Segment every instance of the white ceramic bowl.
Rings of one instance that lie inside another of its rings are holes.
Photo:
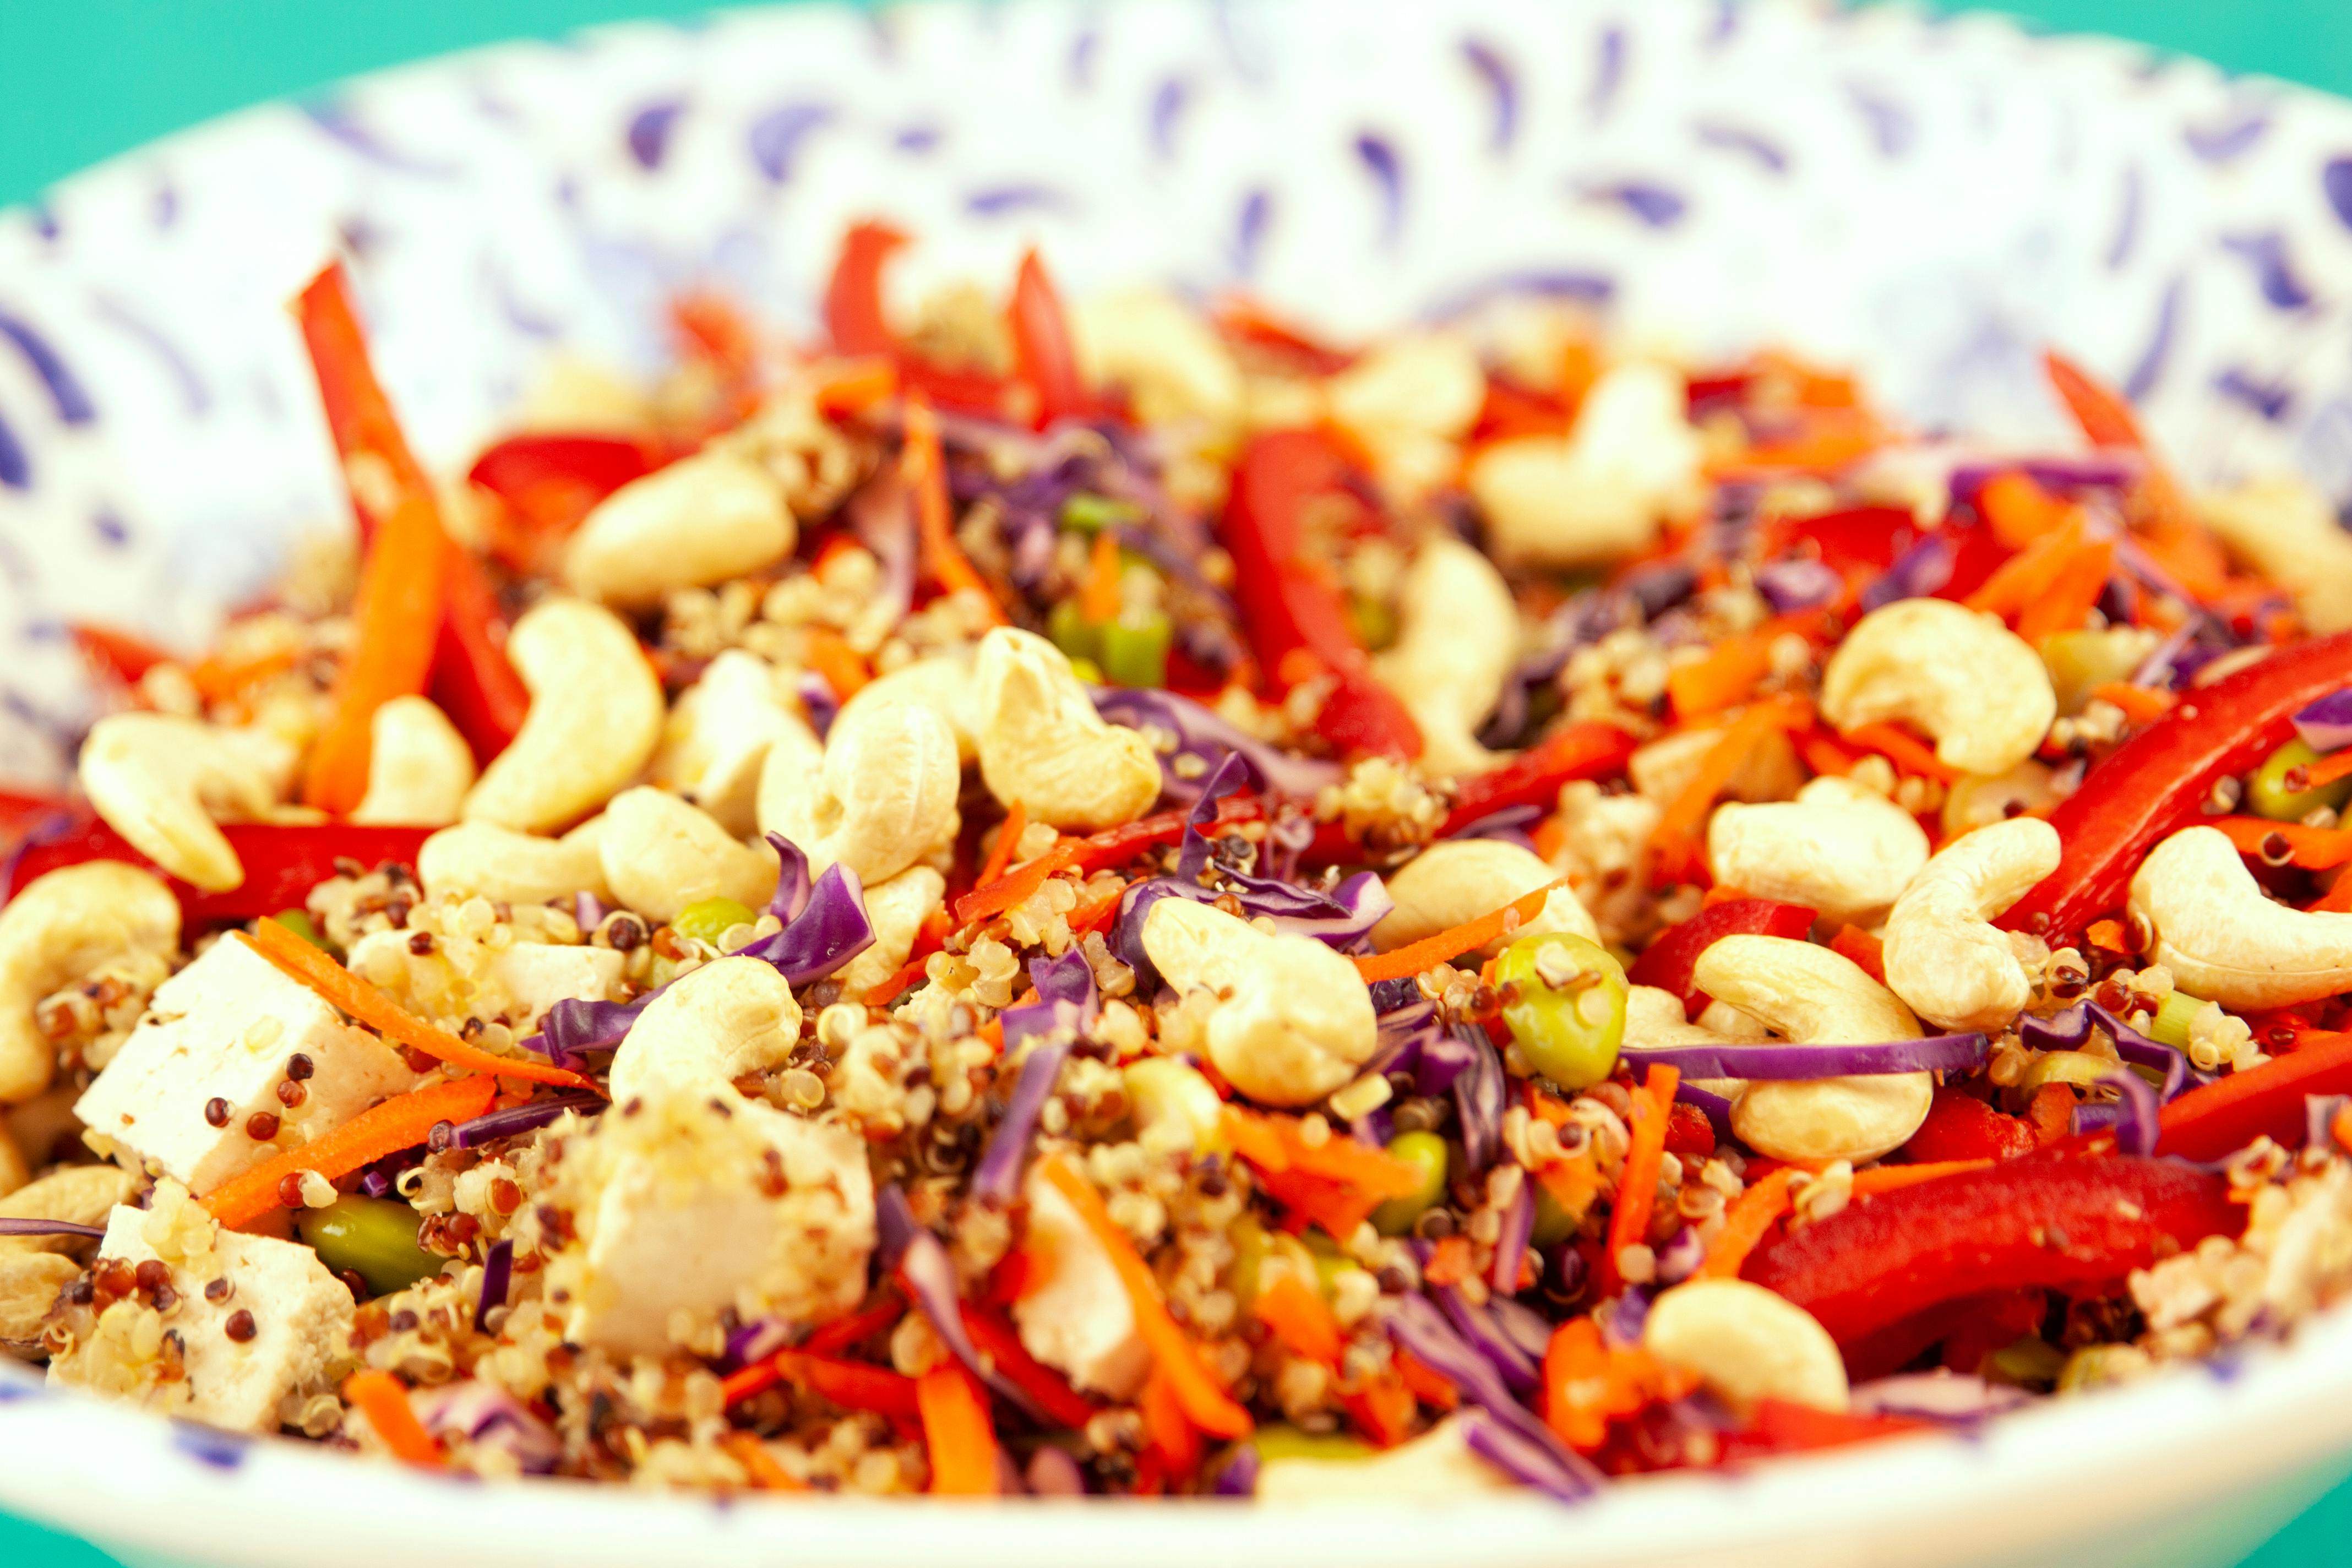
[[[1333,331],[1373,331],[1505,286],[1572,291],[1606,302],[1627,331],[1723,353],[1777,340],[1857,367],[1911,419],[2028,440],[2057,437],[2033,355],[2054,342],[2133,390],[2181,467],[2203,480],[2289,464],[2352,498],[2352,105],[2090,41],[2029,39],[2003,22],[1683,1],[1020,4],[864,12],[803,7],[486,50],[369,79],[307,106],[260,109],[164,142],[62,185],[42,209],[0,216],[0,780],[48,781],[85,707],[64,625],[105,620],[189,645],[272,573],[296,532],[343,516],[333,466],[283,298],[338,243],[352,255],[385,378],[428,462],[457,463],[557,345],[649,367],[670,292],[708,284],[800,331],[845,220],[880,213],[922,237],[900,283],[1003,275],[1034,239],[1073,292],[1149,276],[1204,291],[1239,284]],[[574,1486],[471,1486],[150,1420],[0,1373],[0,1501],[137,1553],[222,1563],[2221,1563],[2324,1487],[2352,1442],[2352,1320],[2330,1319],[2294,1342],[2008,1420],[1974,1437],[1933,1437],[1722,1477],[1646,1480],[1570,1513],[1529,1498],[1439,1510],[725,1503]]]

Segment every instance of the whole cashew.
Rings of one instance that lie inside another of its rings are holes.
[[[836,718],[820,758],[787,743],[772,747],[762,771],[757,809],[762,831],[782,833],[808,857],[813,872],[839,862],[851,868],[866,886],[876,886],[952,843],[961,825],[957,801],[961,777],[953,736],[945,722],[928,706],[896,701],[867,708],[852,720],[846,712]]]
[[[1643,1346],[1661,1361],[1696,1373],[1711,1391],[1741,1411],[1768,1397],[1841,1413],[1849,1406],[1849,1386],[1840,1350],[1827,1331],[1806,1310],[1769,1289],[1745,1280],[1707,1279],[1688,1281],[1664,1291],[1654,1302],[1643,1330]]]
[[[732,449],[713,447],[625,485],[593,508],[571,538],[562,570],[567,586],[585,597],[629,606],[654,605],[677,588],[708,585],[757,571],[792,553],[797,532],[781,488],[764,467]]]
[[[416,868],[420,882],[428,898],[468,894],[516,904],[539,904],[583,891],[609,902],[613,894],[606,881],[600,851],[604,819],[599,816],[557,840],[481,823],[461,823],[431,835],[421,847]]]
[[[1139,1139],[1147,1148],[1191,1152],[1223,1149],[1227,1144],[1223,1121],[1223,1102],[1205,1076],[1186,1062],[1174,1057],[1149,1056],[1129,1064],[1123,1070],[1124,1084]]]
[[[1764,1029],[1754,1019],[1721,1003],[1712,1001],[1698,1023],[1688,1022],[1683,999],[1672,993],[1654,986],[1629,986],[1622,1044],[1627,1049],[1657,1048],[1697,1045],[1759,1042],[1766,1037]],[[1691,1086],[1735,1101],[1747,1089],[1746,1080],[1727,1079],[1688,1079]]]
[[[1801,941],[1752,935],[1723,937],[1700,954],[1691,976],[1696,988],[1755,1017],[1790,1042],[1825,1045],[1887,1042],[1919,1037],[1916,1021],[1900,1000],[1841,953]],[[1899,1148],[1925,1121],[1933,1096],[1933,1073],[1911,1073],[1750,1082],[1733,1109],[1733,1129],[1747,1145],[1773,1158],[1864,1161]]]
[[[1398,584],[1402,624],[1396,643],[1374,657],[1374,672],[1409,709],[1423,737],[1423,768],[1431,774],[1457,774],[1485,771],[1497,761],[1475,737],[1499,697],[1518,652],[1518,615],[1508,586],[1486,555],[1456,539],[1440,535],[1424,543]]]
[[[632,1025],[611,1062],[610,1088],[616,1105],[663,1082],[678,1088],[734,1095],[733,1079],[782,1067],[798,1041],[803,1014],[787,981],[771,965],[754,958],[719,957],[689,973],[657,995]]]
[[[1370,932],[1375,951],[1386,952],[1486,914],[1559,879],[1556,870],[1535,853],[1504,839],[1452,839],[1432,844],[1388,879],[1387,888],[1396,906]],[[1477,950],[1480,956],[1491,956],[1520,938],[1561,931],[1598,942],[1594,920],[1570,888],[1559,888],[1551,894],[1537,915],[1510,934]]]
[[[1573,565],[1605,561],[1643,550],[1655,541],[1664,517],[1693,503],[1700,472],[1700,441],[1687,423],[1685,386],[1678,372],[1653,363],[1629,363],[1608,371],[1587,394],[1569,437],[1534,436],[1503,439],[1483,448],[1469,465],[1465,481],[1486,519],[1495,554],[1503,561],[1548,565]]]
[[[429,698],[410,695],[392,699],[378,708],[372,721],[368,790],[350,818],[355,823],[399,826],[443,826],[456,821],[478,774],[472,753],[462,735]]]
[[[610,612],[578,600],[546,601],[522,615],[509,636],[507,652],[533,699],[516,739],[485,771],[465,801],[463,818],[530,832],[558,828],[593,811],[641,773],[659,740],[665,712],[661,686],[629,626]]]
[[[1893,907],[1885,927],[1883,961],[1886,984],[1921,1017],[1948,1029],[1987,1031],[2004,1027],[2032,998],[2032,984],[2005,934],[1988,923],[2057,868],[2062,855],[2059,836],[2044,820],[2019,817],[1990,824],[1960,837],[1930,859]]]
[[[2339,523],[2334,505],[2300,475],[2284,475],[2260,479],[2232,491],[2200,495],[2196,500],[2203,521],[2235,552],[2248,560],[2265,575],[2288,588],[2306,626],[2316,635],[2352,627],[2352,538]]]
[[[290,784],[296,757],[292,748],[259,730],[231,730],[160,713],[129,712],[102,717],[90,730],[79,757],[79,780],[99,816],[155,865],[206,891],[224,891],[241,885],[245,874],[236,856],[215,823],[215,812],[256,817],[277,805]]]
[[[1942,599],[1913,598],[1894,602],[1863,617],[1832,655],[1824,669],[1820,698],[1822,713],[1841,731],[1884,721],[1910,720],[1936,738],[1938,760],[1969,774],[1994,774],[2011,768],[2036,752],[2056,715],[2056,698],[2048,671],[2037,652],[1994,617]]]
[[[14,1105],[38,1095],[48,1084],[56,1069],[56,1049],[35,1021],[34,1009],[43,998],[119,957],[142,952],[170,952],[180,934],[180,905],[164,882],[145,870],[114,861],[92,861],[51,871],[24,887],[0,911],[0,1106]]]
[[[1138,416],[1148,426],[1196,425],[1212,443],[1237,433],[1244,411],[1244,375],[1229,347],[1197,310],[1172,296],[1151,288],[1091,297],[1077,303],[1069,313],[1072,334],[1081,367],[1089,381],[1126,386]]]
[[[768,844],[747,845],[732,837],[705,812],[663,791],[639,785],[614,797],[604,814],[599,852],[606,880],[620,903],[660,923],[674,920],[688,906],[709,898],[726,898],[756,909],[774,892],[779,857]]]
[[[655,784],[680,794],[711,816],[729,834],[744,837],[754,832],[760,773],[772,747],[781,744],[795,745],[804,755],[814,756],[823,745],[804,721],[778,697],[772,668],[761,658],[739,648],[719,653],[697,682],[678,698],[666,724],[663,744],[650,765]]]
[[[2239,1009],[2273,1008],[2335,994],[2352,986],[2352,913],[2304,912],[2267,899],[2228,837],[2213,827],[2195,826],[2174,833],[2147,856],[2129,886],[2128,909],[2149,928],[2151,961],[2169,969],[2179,990]]]
[[[116,1204],[130,1202],[145,1183],[142,1175],[112,1164],[64,1165],[0,1197],[0,1217],[50,1220],[100,1227]],[[0,1257],[12,1252],[66,1252],[77,1247],[77,1238],[68,1236],[35,1236],[0,1239]]]
[[[968,765],[978,760],[978,727],[972,683],[972,661],[969,655],[940,654],[922,658],[869,682],[844,704],[835,721],[892,702],[909,701],[928,706],[946,722],[955,736],[960,763]]]
[[[982,779],[1001,804],[1024,805],[1030,819],[1059,828],[1089,831],[1124,824],[1147,812],[1161,792],[1159,759],[1140,732],[1102,720],[1063,652],[1044,638],[1013,627],[991,630],[981,642],[973,679]]]
[[[1805,784],[1792,801],[1749,805],[1727,804],[1716,809],[1708,826],[1708,853],[1717,883],[1751,894],[1811,907],[1826,922],[1875,924],[1928,858],[1929,839],[1911,815],[1883,796],[1838,776],[1823,776]]]
[[[887,980],[907,963],[921,926],[933,912],[943,908],[945,879],[940,872],[928,866],[914,866],[865,890],[866,910],[876,940],[840,971],[841,994],[854,1000]]]
[[[1170,984],[1182,992],[1203,988],[1218,997],[1206,1026],[1208,1054],[1214,1067],[1238,1091],[1263,1103],[1280,1106],[1307,1105],[1348,1083],[1378,1045],[1377,1021],[1368,990],[1350,961],[1313,937],[1266,933],[1211,906],[1171,896],[1151,905],[1141,934],[1146,953]]]

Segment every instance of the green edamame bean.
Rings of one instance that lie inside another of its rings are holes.
[[[1445,1195],[1449,1157],[1446,1143],[1438,1134],[1423,1130],[1398,1134],[1387,1144],[1388,1153],[1412,1165],[1420,1184],[1412,1193],[1386,1201],[1374,1210],[1370,1219],[1383,1236],[1405,1236],[1421,1215]]]
[[[1583,1089],[1606,1079],[1613,1068],[1622,1042],[1628,987],[1622,965],[1604,949],[1583,937],[1559,932],[1520,939],[1505,951],[1496,965],[1496,981],[1507,998],[1502,1016],[1534,1072],[1567,1090]]]
[[[2295,822],[2319,807],[2341,810],[2352,796],[2352,776],[2315,788],[2294,789],[2306,770],[2320,759],[2320,754],[2299,738],[2289,741],[2271,754],[2252,777],[2245,795],[2248,810],[2271,820]]]
[[[1047,631],[1050,641],[1074,661],[1100,662],[1103,653],[1103,627],[1087,620],[1076,600],[1073,598],[1056,602],[1047,616]]]
[[[1100,628],[1100,661],[1104,674],[1111,683],[1127,688],[1157,689],[1165,685],[1167,658],[1172,641],[1172,624],[1163,612],[1153,610],[1140,613],[1125,613]]]
[[[417,1247],[419,1215],[405,1203],[350,1194],[321,1208],[303,1211],[297,1219],[297,1232],[331,1271],[355,1271],[374,1294],[387,1294],[439,1273],[444,1260]]]
[[[1529,1177],[1534,1192],[1535,1213],[1530,1242],[1538,1247],[1548,1247],[1568,1239],[1578,1229],[1579,1218],[1562,1206],[1546,1186]]]
[[[1979,1374],[1988,1381],[2024,1386],[2053,1384],[2064,1370],[2067,1353],[2038,1337],[2026,1336],[1983,1358]]]
[[[1140,522],[1144,516],[1142,509],[1134,502],[1080,490],[1066,499],[1061,510],[1059,520],[1061,526],[1081,532],[1093,533],[1111,525]]]
[[[724,933],[737,926],[752,924],[757,917],[751,910],[739,901],[723,897],[711,897],[690,904],[672,921],[672,929],[678,935],[694,939],[715,948],[719,946]]]

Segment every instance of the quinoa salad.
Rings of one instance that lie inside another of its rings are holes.
[[[887,311],[885,278],[908,237],[869,222],[845,236],[813,336],[786,337],[711,296],[675,302],[675,364],[649,384],[562,361],[464,472],[428,472],[374,375],[350,278],[331,264],[293,302],[352,504],[200,655],[77,626],[101,697],[67,790],[0,795],[0,1350],[67,1386],[207,1425],[481,1477],[554,1476],[720,1491],[1433,1499],[1519,1488],[1574,1502],[1622,1478],[1951,1431],[2285,1335],[2352,1283],[2352,541],[2297,480],[2192,491],[2120,398],[2053,351],[2048,392],[2080,436],[2027,454],[1903,427],[1844,375],[1779,351],[1702,364],[1619,341],[1571,303],[1517,296],[1367,343],[1324,342],[1255,303],[1135,289],[1065,302],[1042,260]]]

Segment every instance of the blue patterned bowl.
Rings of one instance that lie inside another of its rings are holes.
[[[1687,0],[1014,3],[866,13],[809,6],[487,50],[365,79],[328,99],[249,111],[110,163],[0,223],[0,778],[50,783],[87,704],[65,626],[97,619],[188,646],[271,574],[297,534],[345,516],[310,379],[281,301],[331,247],[352,256],[385,377],[427,461],[457,464],[559,346],[650,367],[667,297],[698,283],[727,290],[787,328],[803,328],[844,222],[881,213],[923,239],[904,282],[1003,274],[1036,240],[1073,292],[1149,276],[1202,291],[1240,284],[1333,331],[1367,331],[1514,288],[1598,301],[1631,333],[1727,353],[1771,339],[1860,368],[1913,421],[2030,440],[2056,433],[2032,358],[2053,342],[2130,388],[2184,469],[2206,480],[2291,465],[2352,498],[2352,105],[2093,41],[2030,39],[2001,21]],[[240,1442],[59,1395],[0,1371],[0,1501],[145,1554],[236,1563],[796,1562],[1117,1560],[1129,1564],[1304,1561],[1343,1549],[1351,1563],[1659,1563],[2221,1562],[2317,1490],[2352,1436],[2352,1321],[2321,1320],[2291,1346],[2048,1409],[1988,1429],[1721,1477],[1643,1481],[1572,1514],[1522,1497],[1447,1510],[722,1505],[582,1488],[460,1486],[291,1444]]]

